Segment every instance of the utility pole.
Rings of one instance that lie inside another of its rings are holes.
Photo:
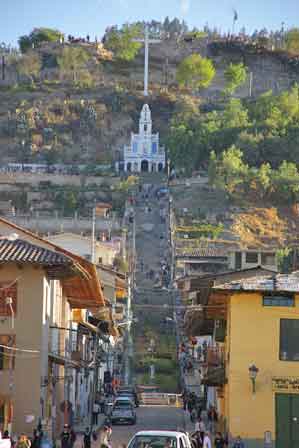
[[[250,99],[252,97],[252,93],[253,79],[253,72],[250,72],[249,77],[249,95]]]
[[[1,58],[2,60],[2,79],[4,82],[5,78],[6,64],[5,58],[5,55],[3,54]]]
[[[91,411],[90,416],[90,427],[93,428],[93,410],[96,399],[96,396],[98,387],[99,365],[98,357],[99,345],[99,336],[100,335],[96,334],[95,344],[94,357],[94,373],[92,389]]]
[[[94,263],[95,263],[95,234],[96,216],[96,206],[94,205],[92,213],[92,227],[91,244],[91,262]]]
[[[133,344],[131,331],[132,313],[132,303],[133,295],[135,280],[135,274],[136,252],[136,212],[133,217],[131,249],[129,256],[129,263],[128,286],[128,292],[127,311],[126,318],[128,322],[127,329],[127,338],[125,358],[125,383],[127,386],[130,382],[131,378],[130,363],[130,359],[133,355]]]

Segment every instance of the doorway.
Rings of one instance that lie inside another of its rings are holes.
[[[144,172],[148,172],[149,170],[149,164],[147,160],[143,160],[141,163],[141,171]]]
[[[276,414],[276,448],[299,448],[299,394],[276,394],[275,400]]]

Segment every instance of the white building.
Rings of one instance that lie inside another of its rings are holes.
[[[52,235],[47,238],[47,240],[54,244],[63,248],[75,254],[90,260],[91,256],[91,238],[83,236],[78,234],[68,233],[62,233],[60,234]],[[119,252],[119,245],[112,241],[101,241],[95,240],[94,244],[95,264],[100,263],[105,265],[112,266],[115,258]]]
[[[159,145],[159,133],[153,134],[152,131],[152,127],[151,112],[149,107],[146,103],[142,109],[139,124],[139,133],[137,134],[132,133],[131,138],[131,144],[124,147],[124,170],[127,172],[162,172],[165,168],[166,163],[165,148]]]

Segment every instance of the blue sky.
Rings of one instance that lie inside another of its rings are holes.
[[[236,28],[244,26],[249,30],[260,29],[264,27],[275,29],[280,28],[283,21],[287,27],[299,26],[299,0],[148,0],[1,0],[0,25],[0,41],[16,44],[18,36],[29,33],[35,27],[41,26],[57,28],[66,33],[81,37],[89,33],[92,38],[96,35],[101,37],[106,27],[115,24],[121,24],[127,21],[154,19],[159,20],[166,16],[183,18],[192,26],[202,27],[206,23],[226,31],[230,29],[232,20],[232,12],[234,8],[238,11],[239,18]]]

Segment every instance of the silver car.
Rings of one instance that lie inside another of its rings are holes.
[[[112,424],[121,423],[129,423],[133,425],[135,425],[137,419],[135,410],[134,405],[130,400],[126,399],[122,399],[119,397],[115,402],[112,409],[110,416],[110,420]]]

